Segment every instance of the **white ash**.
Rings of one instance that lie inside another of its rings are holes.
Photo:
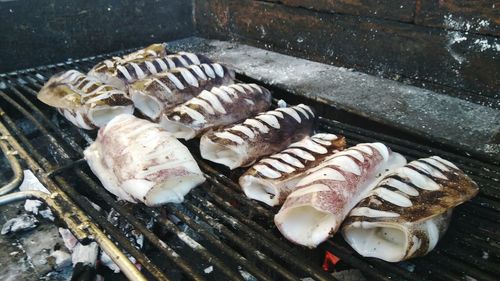
[[[30,232],[29,235],[19,235],[19,249],[23,251],[31,267],[36,269],[39,274],[45,274],[53,270],[53,264],[49,263],[48,261],[51,254],[58,245],[62,245],[63,243],[59,236],[57,228],[52,225],[43,224],[38,227],[37,231]]]
[[[88,264],[89,265],[94,266],[96,262],[99,249],[98,245],[96,242],[92,242],[87,245],[83,245],[79,243],[73,248],[72,259],[73,266],[74,266],[78,263]]]
[[[204,273],[207,274],[211,273],[213,270],[213,266],[210,266],[204,269]]]
[[[264,260],[266,259],[266,255],[261,252],[257,250],[256,249],[255,253],[258,257],[259,259]]]
[[[64,244],[68,250],[69,249],[71,252],[75,246],[79,243],[78,240],[74,236],[69,229],[63,228],[59,228],[58,230],[64,242]]]
[[[88,264],[92,266],[95,266],[99,251],[99,247],[97,243],[93,242],[86,246],[82,245],[72,233],[69,229],[63,228],[59,228],[59,233],[63,240],[65,247],[70,250],[71,254],[71,260],[74,267],[78,263]]]
[[[247,281],[257,281],[257,278],[256,278],[252,275],[246,271],[241,268],[243,267],[239,266],[238,265],[238,270],[241,276]]]
[[[23,231],[34,229],[38,224],[40,222],[33,216],[25,214],[24,214],[20,216],[9,220],[4,224],[1,230],[1,234],[4,235],[9,233],[13,233]]]
[[[19,188],[22,191],[36,190],[41,191],[46,193],[50,193],[48,189],[44,187],[42,183],[36,177],[31,170],[25,170],[23,171],[24,175],[24,179]]]
[[[287,106],[287,105],[286,101],[285,101],[281,99],[277,102],[278,109],[279,108],[286,108]]]
[[[452,14],[448,15],[444,15],[444,24],[446,28],[451,29],[460,30],[464,30],[466,35],[469,31],[474,32],[476,32],[481,30],[481,29],[489,27],[490,23],[488,20],[482,19],[478,19],[469,21],[465,20],[461,17],[456,17],[454,18]]]
[[[55,218],[53,214],[50,209],[45,209],[43,210],[39,210],[38,214],[44,218],[49,220],[54,222]]]
[[[454,59],[460,64],[462,64],[466,59],[463,55],[454,50],[452,46],[463,41],[467,40],[467,38],[461,35],[463,34],[457,31],[453,31],[447,33],[448,41],[446,47],[447,50]]]
[[[56,250],[50,254],[49,258],[52,256],[55,269],[58,270],[63,268],[72,264],[72,255],[65,251],[60,250]]]
[[[456,61],[460,64],[465,61],[465,57],[454,50],[452,48],[453,45],[459,43],[468,39],[466,36],[471,32],[477,32],[484,28],[488,28],[490,24],[489,20],[481,19],[467,21],[459,17],[454,19],[452,15],[444,15],[444,24],[447,29],[456,30],[447,32],[448,43],[446,47],[448,51]],[[476,39],[473,44],[469,46],[469,49],[473,49],[478,51],[483,52],[489,49],[497,52],[500,51],[500,45],[497,39],[493,38],[492,40],[488,39]],[[455,31],[457,30],[463,30],[461,31]]]
[[[122,218],[118,212],[114,209],[111,209],[107,217],[107,220],[112,223],[115,227],[119,228],[122,232],[137,249],[142,249],[143,245],[144,238],[141,232],[135,230],[135,229],[129,222]],[[151,221],[148,221],[147,225],[151,225]]]
[[[73,268],[69,266],[68,266],[56,271],[52,271],[48,273],[44,276],[39,278],[39,280],[56,281],[66,281],[71,280],[71,279],[73,272]],[[98,281],[97,279],[94,281]]]
[[[485,251],[481,252],[483,253],[482,258],[486,260],[489,258],[489,253]]]
[[[409,272],[414,272],[414,271],[416,267],[416,265],[412,263],[404,261],[403,262],[399,262],[398,265],[400,267],[408,271]]]
[[[21,192],[22,191],[28,191],[32,190],[41,191],[46,193],[50,193],[36,177],[31,170],[24,170],[24,179],[19,188]],[[27,199],[25,203],[24,207],[26,211],[34,214],[38,214],[47,219],[54,221],[54,217],[52,213],[49,208],[42,210],[38,209],[44,204],[39,200],[35,200]]]
[[[479,49],[479,51],[483,52],[489,49],[492,49],[493,51],[500,52],[500,44],[494,41],[499,41],[495,39],[493,39],[490,43],[490,39],[476,39],[473,43],[475,44],[473,45]]]
[[[466,281],[477,281],[477,279],[468,275],[465,275],[464,278]]]
[[[92,207],[98,211],[101,211],[102,208],[100,206],[93,202],[89,199],[86,197],[84,198],[90,203]]]
[[[15,259],[13,258],[11,263],[10,263],[6,266],[4,266],[0,272],[0,280],[5,281],[13,281],[24,280],[26,279],[22,279],[25,275],[22,274],[33,269],[33,267],[30,262],[23,259]]]

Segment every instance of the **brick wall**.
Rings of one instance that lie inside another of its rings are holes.
[[[280,52],[349,68],[427,88],[489,106],[500,107],[500,2],[490,1],[447,1],[443,0],[391,1],[347,0],[302,0],[263,1],[195,0],[195,22],[200,35],[220,39],[235,39],[255,46],[272,49]]]

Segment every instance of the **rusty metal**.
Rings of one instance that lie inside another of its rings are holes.
[[[13,173],[13,175],[9,182],[4,185],[0,188],[0,196],[8,193],[15,189],[22,183],[24,176],[22,169],[17,157],[18,152],[11,149],[8,143],[11,141],[12,136],[8,135],[0,134],[0,148],[7,159],[9,163]]]

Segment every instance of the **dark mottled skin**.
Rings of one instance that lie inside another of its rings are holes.
[[[150,174],[149,175],[145,177],[145,179],[156,182],[165,179],[188,176],[188,175],[193,174],[184,168],[171,168],[169,169],[164,169],[154,173]]]
[[[315,117],[306,118],[301,112],[298,112],[301,118],[301,123],[299,123],[292,117],[285,113],[284,114],[284,119],[277,117],[281,127],[277,129],[269,126],[269,133],[260,133],[257,128],[249,127],[255,133],[255,137],[251,139],[242,132],[229,130],[232,126],[219,129],[206,135],[208,138],[217,143],[228,146],[236,144],[230,140],[216,137],[214,133],[226,130],[231,133],[237,135],[243,139],[248,147],[247,154],[247,161],[241,165],[246,166],[253,164],[260,157],[276,153],[284,149],[292,143],[300,140],[312,133]]]
[[[359,203],[357,207],[363,206],[380,210],[398,213],[400,217],[391,219],[395,221],[417,221],[426,219],[441,214],[454,207],[470,199],[476,195],[478,191],[477,185],[466,175],[462,171],[449,167],[450,171],[443,171],[434,166],[433,167],[441,171],[449,180],[446,180],[435,177],[410,166],[406,166],[425,175],[430,178],[441,186],[440,190],[433,191],[421,189],[412,184],[408,179],[404,179],[396,176],[391,176],[413,187],[419,192],[419,196],[407,196],[411,201],[414,206],[403,208],[385,201],[381,198],[374,196],[367,197]],[[398,190],[390,186],[383,185],[383,187],[406,196]],[[354,220],[365,220],[368,218],[356,217],[350,217]],[[377,205],[375,199],[383,203]]]
[[[121,65],[131,62],[140,62],[150,58],[162,57],[167,55],[169,53],[166,48],[166,44],[162,43],[158,44],[153,44],[145,48],[129,54],[122,57],[115,57],[109,60],[112,62],[113,66],[109,67],[103,62],[98,63],[93,67],[91,71],[102,73],[108,72],[111,73],[116,74],[117,71],[116,66]],[[149,53],[145,52],[141,53],[142,50],[150,50],[154,51],[156,55]]]
[[[204,90],[210,90],[212,87],[231,84],[234,78],[234,72],[228,69],[223,65],[224,75],[223,77],[217,76],[215,78],[211,78],[207,75],[208,80],[203,80],[193,71],[188,69],[198,81],[199,87],[193,86],[186,82],[179,70],[180,69],[173,69],[169,72],[176,76],[185,88],[181,90],[177,88],[173,82],[166,76],[160,75],[155,75],[150,78],[137,81],[129,86],[132,91],[142,92],[143,93],[154,97],[163,103],[163,110],[167,111],[180,104],[198,95]],[[147,85],[144,84],[154,78],[156,78],[169,88],[170,92],[161,85],[154,81]],[[206,74],[203,68],[200,69]]]
[[[326,165],[325,167],[331,168],[337,171],[345,177],[346,181],[341,181],[321,179],[312,182],[304,186],[299,186],[296,190],[308,187],[315,184],[325,184],[331,189],[327,191],[309,193],[295,197],[289,197],[285,202],[281,210],[307,203],[319,209],[339,216],[339,221],[342,221],[344,216],[351,210],[346,208],[352,203],[353,198],[357,196],[360,192],[359,187],[364,183],[367,178],[371,177],[383,159],[376,149],[372,149],[373,154],[371,155],[352,147],[347,150],[355,150],[361,153],[364,158],[363,162],[349,155],[345,155],[352,159],[360,168],[361,172],[359,176],[345,171],[334,165]]]
[[[60,72],[52,77],[42,88],[38,96],[43,102],[58,108],[71,109],[76,109],[86,104],[88,100],[109,91],[116,91],[117,89],[111,85],[107,85],[95,93],[90,96],[83,96],[103,85],[102,83],[91,80],[84,74],[82,72],[78,78],[67,82],[58,79],[67,72]],[[103,99],[92,102],[91,106],[100,106],[104,105],[113,106],[123,106],[132,105],[132,101],[128,97],[126,93],[122,91],[122,94],[115,94]],[[88,83],[93,83],[88,89],[84,89]],[[79,83],[86,79],[87,79],[87,83]],[[71,95],[71,99],[67,97]]]
[[[402,178],[395,175],[390,175],[385,178],[394,178],[411,186],[420,193],[416,196],[409,196],[395,188],[387,185],[381,185],[385,188],[403,195],[410,199],[413,205],[409,207],[401,207],[386,201],[375,195],[370,196],[362,200],[356,207],[367,207],[372,209],[397,213],[400,217],[375,217],[349,216],[343,224],[348,225],[358,221],[394,223],[397,224],[416,224],[408,230],[410,230],[410,237],[414,235],[419,238],[422,244],[420,248],[410,256],[415,257],[425,255],[429,249],[429,239],[426,233],[418,229],[418,224],[424,223],[428,220],[440,216],[444,217],[439,219],[437,225],[441,237],[447,229],[452,209],[458,205],[474,197],[478,191],[477,185],[465,174],[460,170],[447,166],[449,171],[442,170],[437,167],[425,162],[422,162],[440,171],[448,180],[438,178],[416,168],[407,165],[407,167],[427,176],[438,184],[442,188],[436,191],[421,189],[411,183],[409,179]],[[405,257],[409,256],[409,250],[412,246],[414,242],[410,242]]]
[[[194,124],[190,115],[176,111],[172,111],[166,114],[166,118],[170,120],[175,120],[173,116],[178,116],[180,119],[176,122],[187,125],[194,129],[209,128],[215,126],[223,126],[239,122],[245,119],[264,111],[268,110],[271,104],[271,93],[265,87],[258,86],[262,91],[262,93],[255,89],[249,90],[243,87],[244,93],[235,90],[238,94],[238,98],[234,98],[231,103],[227,103],[223,100],[217,97],[216,97],[225,109],[226,115],[214,110],[215,114],[210,114],[202,107],[196,104],[186,105],[200,113],[205,117],[206,123]],[[245,99],[253,100],[254,104],[248,104]],[[198,96],[197,98],[205,101],[210,105],[210,102]],[[201,130],[198,134],[202,133]]]
[[[294,167],[295,170],[289,173],[285,173],[281,171],[278,172],[282,175],[278,178],[274,179],[269,179],[265,176],[260,173],[252,167],[241,176],[242,178],[245,176],[252,176],[265,179],[268,181],[276,183],[283,182],[306,173],[310,169],[317,166],[320,163],[327,157],[332,155],[344,149],[346,145],[345,136],[338,136],[338,138],[330,141],[330,145],[325,145],[320,143],[316,143],[327,149],[326,153],[322,154],[309,150],[303,147],[298,148],[306,151],[313,155],[315,159],[314,161],[307,160],[296,156],[296,155],[282,151],[279,153],[283,154],[287,154],[297,159],[301,163],[303,164],[303,168]],[[285,201],[287,197],[293,190],[289,189],[282,189],[278,195],[279,197],[279,204],[281,204]],[[269,158],[280,162],[285,165],[291,165],[277,157],[271,155]],[[272,165],[260,161],[256,164],[267,166],[269,169],[276,170]]]
[[[161,69],[160,65],[156,61],[157,58],[163,59],[165,57],[150,57],[139,62],[136,62],[141,70],[146,74],[146,76],[152,75],[146,64],[146,61],[150,61],[154,65],[157,70]],[[171,59],[175,65],[175,67],[181,67],[185,66],[178,57],[181,56],[189,65],[196,64],[190,60],[188,56],[184,55],[175,54],[166,56],[166,57]],[[131,63],[122,64],[127,70],[132,78],[132,82],[139,79],[135,70]],[[115,71],[116,77],[122,80],[126,84],[131,83],[125,77],[121,71]],[[212,61],[206,57],[202,55],[197,55],[201,63],[212,63]]]
[[[295,158],[301,162],[305,166],[302,168],[298,168],[294,166],[294,171],[289,173],[279,172],[283,175],[276,179],[278,181],[282,181],[300,174],[304,173],[311,168],[316,166],[320,163],[327,157],[331,155],[344,149],[346,145],[345,136],[338,136],[338,138],[330,141],[330,145],[325,146],[325,145],[318,143],[317,144],[322,146],[327,149],[327,152],[323,154],[320,154],[303,147],[298,147],[298,148],[307,152],[314,156],[315,160],[311,161],[298,157],[294,154],[282,151],[280,153],[289,155]],[[242,175],[250,175],[267,178],[251,167],[248,171]],[[270,158],[274,159],[286,165],[291,165],[277,157],[270,156]],[[267,163],[259,162],[258,164],[267,166],[271,169],[275,170],[271,165]],[[290,146],[286,148],[294,148]]]

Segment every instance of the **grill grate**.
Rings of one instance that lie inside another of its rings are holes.
[[[124,251],[134,257],[142,266],[147,278],[161,280],[193,279],[198,280],[244,280],[249,274],[260,280],[295,280],[308,277],[318,280],[336,280],[321,269],[322,255],[327,250],[341,258],[338,268],[358,268],[370,280],[496,280],[500,273],[498,265],[500,261],[500,190],[499,185],[500,167],[481,159],[466,158],[446,151],[325,118],[319,120],[319,130],[344,135],[351,146],[359,142],[383,141],[394,150],[407,156],[409,160],[434,154],[442,156],[457,164],[479,184],[481,191],[475,199],[457,208],[448,233],[428,256],[401,263],[391,264],[379,260],[359,257],[338,235],[315,250],[309,250],[294,246],[282,238],[273,225],[272,218],[277,210],[247,199],[234,181],[237,174],[203,161],[195,154],[202,170],[206,173],[208,179],[206,183],[190,192],[183,204],[170,204],[162,208],[146,208],[142,206],[123,205],[106,192],[82,159],[82,150],[95,138],[95,133],[76,128],[53,110],[37,101],[36,94],[46,80],[58,71],[77,69],[85,73],[97,62],[111,55],[104,55],[95,57],[33,69],[0,75],[0,120],[28,154],[21,158],[31,157],[33,161],[25,161],[38,177],[49,179],[55,183],[51,191],[62,191]],[[95,209],[83,195],[88,196],[106,210],[114,209],[138,231],[143,234],[147,243],[143,250],[136,249],[122,232],[108,221],[104,213]],[[156,219],[162,229],[148,229],[145,223],[136,216],[137,212]],[[213,272],[207,275],[202,270],[213,265]],[[197,142],[189,142],[189,147],[195,147]],[[127,53],[123,51],[112,55]]]

